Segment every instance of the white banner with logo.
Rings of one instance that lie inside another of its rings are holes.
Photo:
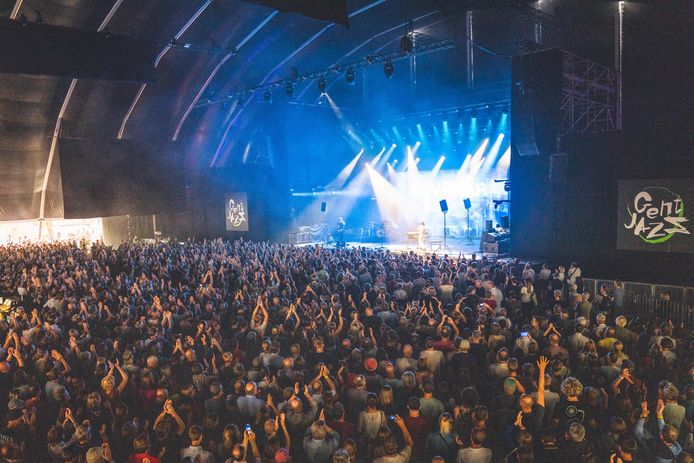
[[[225,195],[225,215],[226,231],[249,231],[249,224],[247,196],[246,193],[229,193]]]
[[[691,220],[691,216],[694,211],[694,179],[655,179],[653,180],[624,180],[619,182],[617,225],[617,248],[625,250],[694,253],[694,224]]]

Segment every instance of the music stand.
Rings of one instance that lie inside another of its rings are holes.
[[[466,242],[469,244],[473,243],[471,235],[470,222],[470,216],[471,202],[469,198],[465,198],[464,201],[464,205],[466,210],[467,216]]]

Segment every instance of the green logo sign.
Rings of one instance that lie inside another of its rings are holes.
[[[625,229],[633,230],[633,234],[648,244],[657,244],[666,242],[677,234],[685,234],[689,236],[690,232],[684,225],[688,220],[685,216],[685,204],[679,195],[664,187],[646,187],[637,193],[631,203],[627,207],[630,222],[624,224]]]

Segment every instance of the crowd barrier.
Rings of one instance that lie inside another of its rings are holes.
[[[675,323],[683,323],[689,327],[694,327],[694,287],[640,283],[623,281],[626,294],[626,308],[631,310],[640,318],[644,320],[671,320]],[[593,295],[598,293],[601,285],[606,284],[612,289],[614,280],[589,279],[584,277],[584,290]]]

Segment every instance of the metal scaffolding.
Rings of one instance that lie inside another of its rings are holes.
[[[618,121],[621,121],[621,109],[618,103],[618,89],[617,72],[613,69],[599,64],[590,60],[564,51],[562,55],[563,62],[562,69],[563,75],[561,113],[561,135],[569,132],[584,133],[606,132],[620,129]]]

